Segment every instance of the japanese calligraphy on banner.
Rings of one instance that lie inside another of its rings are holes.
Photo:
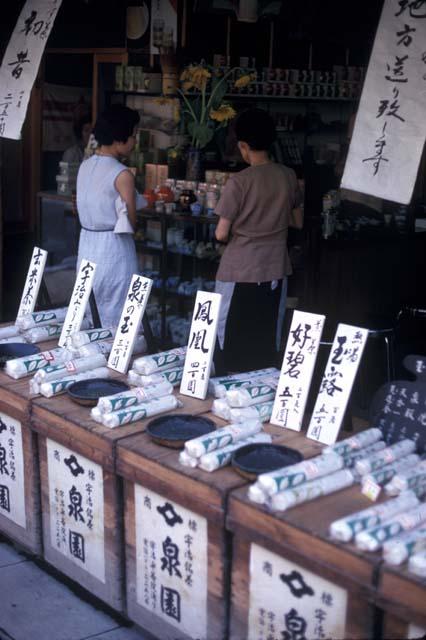
[[[221,294],[209,292],[198,291],[196,297],[183,373],[180,389],[180,393],[202,399],[206,397],[216,338],[221,300]]]
[[[104,515],[103,472],[99,465],[47,438],[47,448],[51,546],[77,565],[105,583]]]
[[[66,317],[65,318],[61,334],[58,343],[62,347],[64,346],[68,337],[73,333],[80,329],[89,297],[91,292],[95,272],[96,268],[96,264],[87,260],[83,259],[76,279]]]
[[[207,522],[205,518],[158,494],[136,484],[135,489],[136,574],[138,603],[192,638],[207,638],[207,597],[208,561]]]
[[[26,528],[25,493],[23,450],[21,422],[1,412],[0,411],[0,516],[4,516],[22,527]]]
[[[24,121],[31,91],[37,74],[43,52],[57,13],[61,5],[62,0],[27,0],[21,12],[5,53],[0,69],[0,137],[10,138],[16,140],[20,139],[22,126]]]
[[[361,359],[368,335],[369,330],[339,323],[322,380],[307,433],[307,437],[325,444],[331,444],[335,442],[338,435]]]
[[[314,368],[324,323],[325,316],[303,312],[295,310],[293,316],[276,394],[272,412],[271,423],[297,431],[301,430],[303,417]]]
[[[22,316],[28,313],[32,313],[34,310],[41,283],[42,280],[48,252],[37,247],[34,247],[30,264],[17,316],[18,317]]]
[[[405,204],[410,203],[426,135],[426,120],[424,116],[424,99],[426,88],[426,0],[385,0],[360,102],[342,181],[342,187]]]
[[[108,367],[122,373],[126,373],[128,368],[139,329],[151,290],[153,281],[137,274],[133,275],[121,316],[108,362]]]
[[[176,2],[173,0],[152,0],[151,5],[151,33],[150,54],[160,54],[160,49],[175,49],[177,41],[177,17]]]
[[[248,640],[293,640],[298,639],[320,640],[324,638],[339,639],[347,637],[345,632],[347,607],[347,591],[309,571],[253,543],[250,549],[250,572]]]

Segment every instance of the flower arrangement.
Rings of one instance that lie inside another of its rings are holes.
[[[203,64],[189,66],[181,73],[181,87],[178,91],[182,98],[183,102],[182,112],[187,123],[187,130],[191,138],[191,146],[197,149],[202,149],[212,140],[216,130],[226,126],[230,120],[236,116],[236,112],[231,105],[224,100],[225,96],[228,91],[231,79],[234,78],[232,88],[238,89],[248,85],[256,78],[255,74],[238,75],[239,69],[234,67],[225,72],[209,67]]]

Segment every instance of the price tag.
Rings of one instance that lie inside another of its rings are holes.
[[[374,502],[377,501],[381,491],[381,486],[376,483],[371,479],[367,479],[362,485],[362,494]]]

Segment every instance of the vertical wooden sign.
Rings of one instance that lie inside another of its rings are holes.
[[[38,247],[34,247],[32,256],[23,292],[21,299],[17,317],[33,312],[35,307],[42,279],[48,253],[47,251],[43,250]]]
[[[58,343],[62,347],[64,346],[68,337],[80,329],[93,284],[93,280],[96,268],[96,264],[87,260],[83,259],[77,276],[67,313]]]

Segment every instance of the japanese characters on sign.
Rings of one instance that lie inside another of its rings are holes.
[[[293,316],[285,352],[271,418],[271,423],[279,426],[288,428],[296,431],[300,431],[306,403],[325,319],[325,316],[303,312],[295,310]]]
[[[26,527],[25,492],[23,452],[22,431],[20,422],[0,411],[0,517],[3,516],[11,520],[22,527]]]
[[[206,395],[215,345],[221,300],[220,294],[210,292],[198,291],[196,297],[191,326],[180,391],[182,394],[191,396],[201,399],[205,399]]]
[[[58,343],[62,347],[65,345],[67,338],[80,329],[93,284],[93,281],[96,268],[96,264],[87,260],[82,259],[80,267],[75,283],[67,313],[64,322],[61,334]]]
[[[206,519],[174,502],[139,485],[135,485],[135,509],[137,602],[147,609],[192,638],[205,638],[207,634],[207,592],[208,570],[207,535],[207,523]]]
[[[99,465],[47,438],[47,451],[50,515],[50,526],[51,546],[81,568],[105,583],[104,513],[103,472]]]
[[[368,330],[339,323],[322,380],[307,433],[307,437],[325,444],[333,444],[336,440],[338,435],[355,378],[361,359],[368,335]]]
[[[132,278],[114,340],[107,367],[126,374],[137,336],[151,290],[153,281],[148,278],[135,274]]]
[[[20,139],[22,126],[24,121],[31,92],[38,70],[41,58],[49,35],[58,11],[61,5],[62,0],[27,0],[21,12],[5,53],[0,69],[0,137],[15,139]]]
[[[364,86],[342,182],[343,187],[405,204],[410,202],[426,135],[426,121],[424,117],[424,96],[426,89],[426,0],[386,0],[384,5]]]
[[[34,310],[41,283],[46,262],[48,252],[37,247],[34,248],[23,292],[21,299],[17,317],[33,312]]]
[[[321,640],[325,638],[345,638],[347,604],[347,591],[292,562],[252,543],[250,551],[249,623],[248,640]]]

